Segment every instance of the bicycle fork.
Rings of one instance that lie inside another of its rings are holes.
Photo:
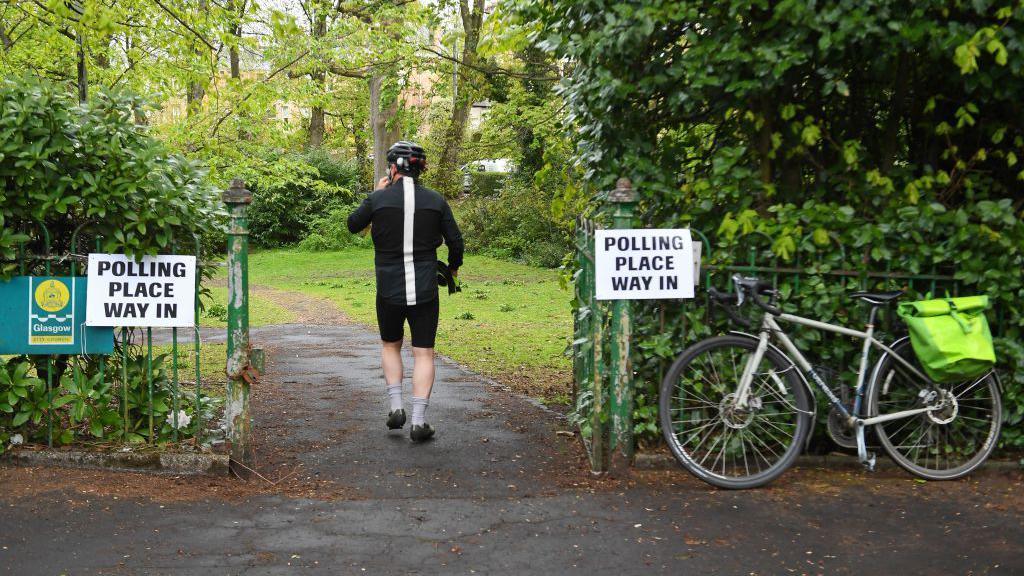
[[[758,344],[744,368],[736,394],[736,403],[739,408],[744,409],[749,408],[749,398],[751,386],[755,372],[760,364],[769,345],[770,334],[775,334],[778,341],[789,356],[797,365],[822,391],[830,401],[855,429],[859,461],[870,471],[874,470],[876,462],[875,454],[867,452],[865,433],[865,421],[855,416],[859,412],[864,392],[864,382],[867,369],[868,351],[874,326],[870,323],[867,328],[867,337],[860,364],[854,410],[852,414],[813,368],[771,316],[766,314],[758,339]],[[783,394],[787,393],[780,379],[773,378]]]

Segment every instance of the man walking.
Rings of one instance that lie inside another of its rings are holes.
[[[348,218],[348,229],[355,234],[372,224],[371,235],[374,244],[377,294],[376,301],[378,325],[382,342],[382,364],[390,406],[387,422],[388,429],[401,429],[407,420],[402,401],[403,369],[401,351],[405,322],[409,324],[414,358],[411,439],[416,442],[431,439],[435,430],[424,420],[435,376],[434,350],[439,314],[437,248],[444,242],[448,245],[450,273],[454,279],[463,261],[464,245],[460,231],[448,204],[440,194],[420,184],[418,178],[426,168],[426,156],[421,146],[400,140],[387,151],[388,174],[378,182],[376,188]]]

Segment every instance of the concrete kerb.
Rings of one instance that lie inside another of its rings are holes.
[[[100,452],[48,450],[12,450],[0,458],[0,462],[6,462],[20,466],[45,466],[143,472],[178,475],[196,475],[229,476],[229,459],[227,455],[199,453],[174,453]]]
[[[864,469],[856,457],[851,455],[834,453],[823,455],[801,455],[794,464],[799,467],[845,469]],[[655,470],[683,469],[671,454],[661,452],[636,453],[634,467],[638,469]],[[975,473],[1004,473],[1023,470],[1024,466],[1020,462],[1009,460],[987,460]],[[902,470],[892,460],[879,457],[876,464],[876,469],[883,470]]]

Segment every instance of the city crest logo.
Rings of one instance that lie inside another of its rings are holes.
[[[29,314],[29,345],[63,345],[74,344],[75,332],[74,279],[71,279],[71,288],[63,279],[51,278],[31,278],[29,284],[29,292],[31,303]]]

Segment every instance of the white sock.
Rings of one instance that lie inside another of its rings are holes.
[[[412,426],[422,426],[425,422],[425,411],[429,402],[427,398],[424,398],[413,396],[412,401]]]
[[[402,389],[402,385],[400,381],[399,383],[386,386],[390,405],[390,411],[394,411],[403,408]]]

